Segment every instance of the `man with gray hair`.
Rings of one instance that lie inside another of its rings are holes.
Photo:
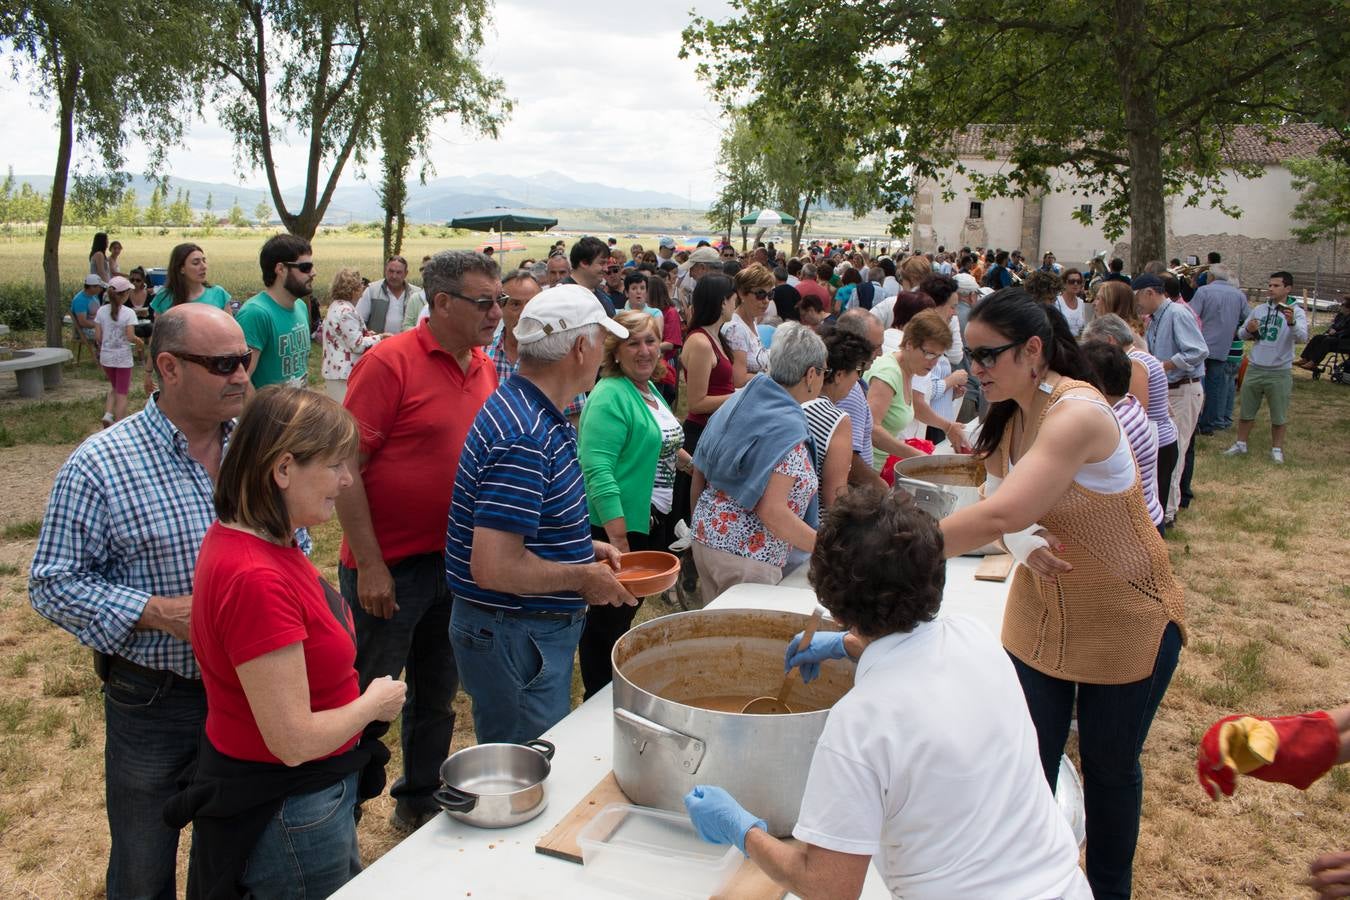
[[[194,568],[202,538],[216,517],[212,490],[248,388],[249,351],[242,329],[228,313],[204,303],[175,306],[157,318],[147,361],[159,386],[141,411],[86,439],[57,472],[31,567],[29,590],[33,608],[92,649],[105,696],[105,803],[111,841],[105,889],[108,897],[174,897],[180,831],[165,824],[161,807],[177,790],[180,773],[195,762],[206,716],[206,696],[189,640]]]
[[[822,309],[828,314],[832,311],[832,299],[826,287],[819,282],[817,267],[810,262],[802,266],[800,280],[796,286],[799,295],[804,299],[809,296],[814,296],[820,301]]]
[[[1197,289],[1190,302],[1191,311],[1200,319],[1202,332],[1208,348],[1208,356],[1205,361],[1204,384],[1205,398],[1197,428],[1198,434],[1205,435],[1231,427],[1231,418],[1236,389],[1236,375],[1241,360],[1229,361],[1229,348],[1248,310],[1246,294],[1231,283],[1231,272],[1225,264],[1218,263],[1210,266],[1206,283]]]
[[[447,251],[434,255],[422,271],[429,316],[410,331],[391,336],[364,354],[351,373],[345,405],[360,425],[361,443],[352,485],[337,497],[337,512],[344,531],[339,569],[339,588],[352,609],[357,645],[356,667],[362,691],[374,679],[387,675],[396,678],[406,669],[407,695],[402,715],[403,776],[390,789],[396,805],[390,822],[399,831],[412,831],[440,811],[431,794],[440,786],[439,768],[448,753],[454,722],[453,700],[459,681],[449,639],[451,600],[444,578],[442,535],[447,524],[456,469],[465,439],[481,407],[497,386],[496,368],[484,351],[503,315],[498,263],[474,251]]]
[[[561,411],[576,394],[594,387],[606,332],[624,340],[628,330],[607,316],[593,292],[580,285],[563,285],[542,292],[525,305],[515,329],[520,368],[487,400],[474,422],[459,460],[444,547],[445,577],[454,596],[450,635],[463,684],[472,699],[476,736],[479,743],[522,743],[538,737],[569,713],[573,661],[589,605],[636,605],[636,599],[616,580],[618,550],[592,538],[574,429]]]

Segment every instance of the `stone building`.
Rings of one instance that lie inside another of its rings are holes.
[[[1229,172],[1220,178],[1227,191],[1226,203],[1243,210],[1237,219],[1201,203],[1187,208],[1184,195],[1167,197],[1167,258],[1196,256],[1203,262],[1208,251],[1219,251],[1246,285],[1277,269],[1313,273],[1320,266],[1322,272],[1350,271],[1350,240],[1341,240],[1333,262],[1331,240],[1301,245],[1291,237],[1292,210],[1299,198],[1285,161],[1313,156],[1332,133],[1313,124],[1290,124],[1279,129],[1276,143],[1268,144],[1255,129],[1238,125],[1230,142],[1231,161],[1261,164],[1262,176],[1250,180]],[[1085,205],[1095,214],[1106,195],[1073,193],[1066,189],[1025,197],[993,197],[980,201],[967,175],[955,174],[951,183],[952,199],[944,199],[942,187],[934,183],[921,184],[914,197],[915,213],[910,242],[920,251],[967,246],[1022,250],[1028,260],[1039,260],[1044,252],[1053,252],[1060,264],[1081,266],[1097,252],[1129,260],[1129,232],[1114,244],[1107,241],[1098,225],[1084,226],[1071,215]],[[958,154],[963,164],[972,171],[988,174],[1005,171],[1009,165],[1006,147],[989,141],[980,125],[970,128],[959,137]],[[995,159],[984,158],[991,148]]]

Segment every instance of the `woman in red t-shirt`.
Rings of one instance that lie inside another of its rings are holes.
[[[357,770],[372,754],[354,749],[368,723],[390,721],[402,708],[407,685],[384,676],[360,691],[354,665],[356,646],[350,611],[336,589],[327,584],[293,539],[295,531],[331,519],[337,494],[353,482],[348,466],[358,449],[357,425],[342,407],[322,393],[278,385],[261,390],[249,404],[230,438],[214,495],[218,518],[205,535],[195,570],[191,636],[207,696],[206,739],[196,781],[210,783],[229,798],[225,816],[252,817],[257,827],[232,827],[215,843],[199,849],[215,862],[213,877],[227,876],[256,896],[276,896],[302,882],[307,896],[328,896],[360,870],[353,810],[356,802]],[[222,873],[221,858],[229,858],[236,869]]]

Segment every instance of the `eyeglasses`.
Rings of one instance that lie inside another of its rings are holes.
[[[1071,278],[1066,280],[1066,284],[1076,285],[1080,285],[1083,283],[1081,278]]]
[[[759,300],[766,300],[772,292],[764,290],[756,290],[751,292],[754,297]]]
[[[299,270],[300,272],[308,274],[312,272],[315,264],[311,261],[306,261],[304,262],[285,262],[283,263],[287,268]]]
[[[609,274],[616,274],[621,271],[621,267],[617,266],[611,266],[606,268],[606,272]]]
[[[967,348],[971,361],[985,368],[989,368],[996,364],[998,357],[1006,351],[1025,343],[1024,339],[996,347],[973,347]]]
[[[507,294],[503,293],[495,298],[473,298],[456,292],[446,291],[449,295],[469,302],[475,305],[480,313],[486,313],[490,311],[494,305],[500,308],[504,307],[511,299]]]
[[[205,368],[214,375],[227,377],[234,373],[240,366],[247,370],[252,358],[252,350],[241,354],[233,355],[207,356],[175,351],[168,351],[177,358],[195,363]]]
[[[930,362],[935,360],[942,356],[942,352],[931,352],[923,350],[920,347],[919,350],[924,360]]]

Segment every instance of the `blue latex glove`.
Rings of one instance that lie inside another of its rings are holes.
[[[767,831],[767,823],[743,809],[730,794],[720,787],[697,785],[684,798],[684,803],[699,837],[708,842],[716,844],[732,844],[745,855],[746,835],[750,829],[757,826]]]
[[[845,632],[817,632],[805,650],[796,650],[805,632],[798,632],[789,643],[785,652],[785,674],[795,666],[799,668],[803,682],[808,683],[818,677],[821,661],[843,658],[847,655],[844,644]]]

